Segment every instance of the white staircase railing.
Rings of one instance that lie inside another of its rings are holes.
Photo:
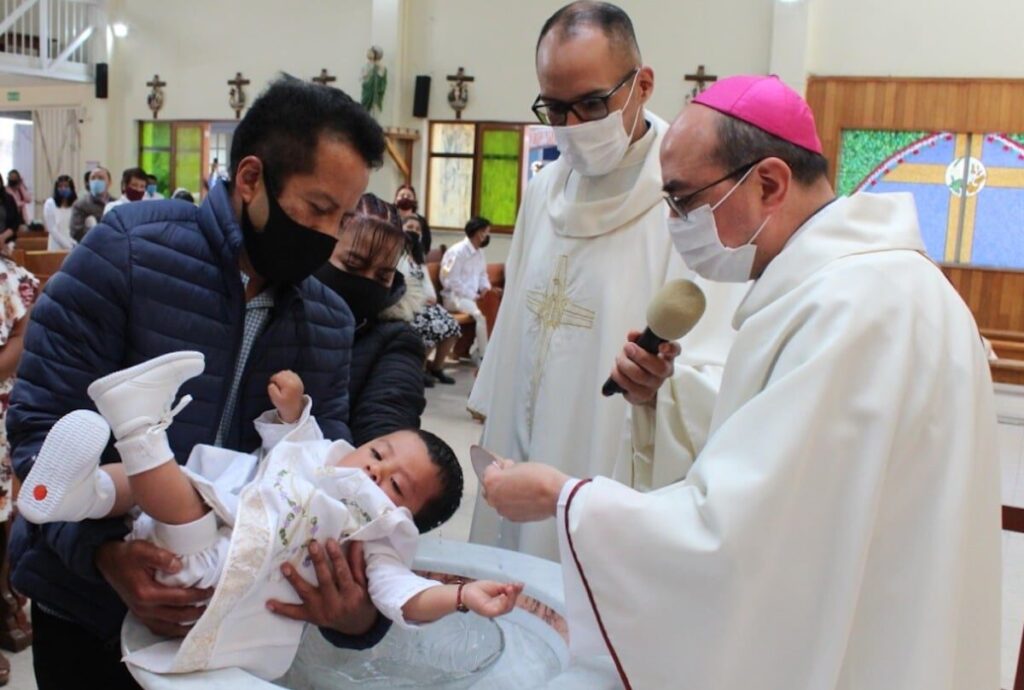
[[[79,81],[91,81],[91,66],[94,61],[92,43],[102,38],[104,0],[0,0],[0,72],[11,72],[28,75]]]

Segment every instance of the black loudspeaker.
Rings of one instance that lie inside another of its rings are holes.
[[[426,75],[420,75],[416,77],[415,85],[413,109],[413,117],[426,118],[428,115],[430,84],[431,86],[431,77]]]
[[[106,99],[108,96],[108,63],[97,63],[95,67],[95,97],[99,99]]]

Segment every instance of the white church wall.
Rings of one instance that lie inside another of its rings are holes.
[[[810,2],[810,38],[808,46],[808,71],[812,74],[832,76],[955,77],[1024,77],[1024,63],[1020,59],[1020,27],[1024,22],[1024,3],[1014,0],[973,0],[969,4],[957,0],[865,0],[800,0]]]

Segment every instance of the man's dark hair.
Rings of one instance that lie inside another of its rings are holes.
[[[465,226],[465,232],[466,236],[471,238],[478,232],[492,225],[491,222],[486,218],[479,216],[475,216],[468,221]]]
[[[152,174],[147,174],[147,181],[154,184],[158,184],[159,180],[158,180],[157,176],[156,176]]]
[[[335,137],[351,146],[371,169],[382,165],[385,143],[382,129],[363,107],[339,89],[311,83],[285,75],[272,82],[254,102],[235,130],[232,141],[229,172],[233,179],[241,160],[248,156],[256,156],[263,162],[265,178],[278,192],[290,175],[313,172],[316,162],[316,152],[321,136],[327,135]]]
[[[438,470],[438,476],[441,486],[440,494],[428,501],[414,517],[414,521],[420,533],[424,533],[439,526],[449,520],[459,507],[463,491],[463,476],[461,467],[455,454],[447,443],[432,433],[422,430],[410,430],[416,433],[426,447],[429,457]]]
[[[793,179],[805,186],[813,183],[828,174],[828,162],[824,156],[786,141],[748,123],[730,116],[722,115],[718,118],[716,129],[718,139],[713,158],[724,170],[735,170],[745,165],[771,157],[775,157],[784,161],[792,171]]]
[[[122,188],[126,187],[132,179],[139,179],[148,182],[148,175],[141,167],[133,167],[125,170],[123,172],[121,180],[121,184]]]
[[[613,48],[621,51],[639,66],[641,62],[641,55],[633,24],[627,13],[612,3],[583,0],[568,4],[557,11],[543,24],[537,44],[537,51],[545,37],[553,31],[558,31],[562,38],[571,38],[577,35],[581,29],[588,27],[600,29],[608,39]]]

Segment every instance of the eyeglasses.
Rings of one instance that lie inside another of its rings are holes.
[[[608,116],[609,112],[608,100],[633,78],[640,71],[638,67],[630,71],[615,87],[603,94],[597,95],[589,95],[571,102],[559,101],[538,96],[531,109],[542,124],[553,126],[563,126],[567,121],[568,115],[571,111],[579,120],[584,122],[598,120]]]
[[[687,219],[693,200],[701,193],[725,181],[744,174],[761,160],[757,160],[739,167],[716,180],[687,195],[681,197],[672,195],[667,192],[664,195],[665,202],[676,215],[683,220]]]

